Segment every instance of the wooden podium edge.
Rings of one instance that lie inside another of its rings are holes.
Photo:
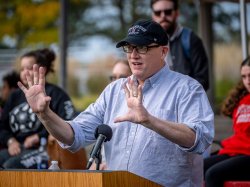
[[[118,186],[126,187],[130,187],[134,186],[139,187],[159,187],[159,185],[151,181],[127,171],[100,171],[78,170],[61,170],[57,171],[43,170],[0,170],[0,187],[35,187],[33,186],[40,187],[120,187]]]

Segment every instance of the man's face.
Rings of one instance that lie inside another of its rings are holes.
[[[160,70],[164,65],[164,58],[167,52],[167,47],[161,46],[153,47],[148,49],[148,50],[145,54],[141,54],[136,50],[135,46],[131,45],[134,47],[132,52],[131,53],[127,53],[127,58],[132,72],[136,77],[139,81],[141,83],[143,83],[146,79],[150,77]],[[148,46],[156,46],[155,44],[151,44]]]
[[[171,35],[174,31],[176,27],[176,24],[178,16],[179,15],[178,10],[174,10],[174,3],[170,1],[166,0],[161,0],[152,5],[152,19],[161,25],[166,32]]]

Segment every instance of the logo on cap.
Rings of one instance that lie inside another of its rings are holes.
[[[143,33],[147,31],[148,30],[143,27],[139,25],[136,25],[132,27],[128,30],[128,35],[137,35],[143,32]]]

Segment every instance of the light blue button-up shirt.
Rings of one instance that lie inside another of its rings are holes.
[[[113,131],[113,135],[112,139],[104,144],[107,165],[109,170],[126,170],[162,185],[170,187],[175,186],[186,186],[184,187],[202,186],[203,176],[203,159],[200,154],[211,144],[214,136],[214,115],[205,92],[200,84],[195,80],[187,76],[169,70],[165,65],[160,71],[144,82],[143,91],[143,104],[149,113],[160,119],[185,124],[196,132],[196,139],[194,145],[189,148],[185,148],[173,143],[167,139],[153,131],[139,124],[128,122],[114,123],[114,118],[122,115],[127,112],[127,107],[125,95],[122,85],[126,79],[121,79],[108,85],[102,93],[95,103],[91,104],[86,110],[78,115],[74,120],[69,122],[73,129],[75,134],[75,139],[72,145],[69,146],[60,144],[65,148],[74,151],[95,141],[94,132],[98,125],[103,124],[109,125]]]

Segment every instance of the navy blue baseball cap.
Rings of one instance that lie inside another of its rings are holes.
[[[116,47],[118,48],[122,46],[130,44],[138,46],[144,46],[148,45],[152,43],[155,43],[161,46],[164,46],[168,44],[168,38],[167,34],[161,26],[161,25],[151,20],[139,20],[133,24],[131,28],[129,28],[128,33],[126,38],[117,43]]]

